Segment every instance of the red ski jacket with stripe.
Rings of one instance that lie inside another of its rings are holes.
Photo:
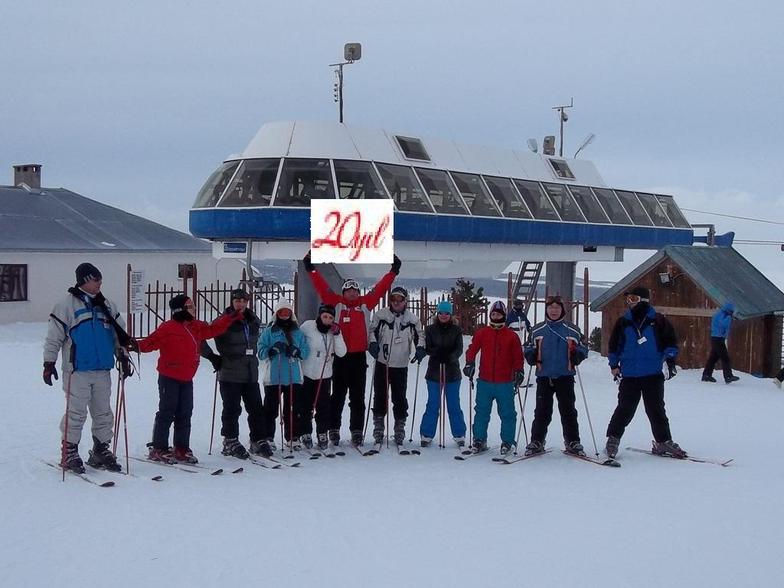
[[[481,352],[479,371],[479,379],[493,383],[502,383],[514,381],[514,373],[523,368],[523,355],[520,340],[516,332],[505,326],[498,329],[488,326],[483,326],[476,331],[466,352],[466,362],[474,362],[477,354]]]
[[[383,276],[370,292],[352,301],[348,301],[344,296],[334,293],[319,272],[315,270],[308,273],[320,298],[324,303],[334,306],[342,305],[336,318],[346,345],[348,353],[357,352],[365,352],[368,348],[368,319],[367,315],[378,303],[391,286],[396,276],[393,272],[389,272]]]
[[[160,374],[182,382],[187,382],[192,380],[197,370],[200,359],[200,348],[203,341],[224,333],[233,322],[243,318],[243,313],[223,314],[211,324],[198,320],[194,320],[181,322],[173,320],[166,321],[147,337],[139,342],[139,351],[146,352],[161,350],[157,365],[157,369]]]

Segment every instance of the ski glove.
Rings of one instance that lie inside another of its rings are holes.
[[[518,387],[522,385],[524,381],[524,371],[523,369],[519,369],[514,372],[514,383],[515,387]]]
[[[400,259],[397,255],[393,255],[393,262],[390,270],[393,274],[398,275],[401,267],[402,263]]]
[[[214,354],[210,356],[209,355],[208,359],[212,365],[215,373],[221,370],[222,364],[222,358],[219,354]]]
[[[43,367],[43,380],[47,385],[52,386],[52,376],[55,380],[59,380],[59,376],[57,370],[55,366],[55,362],[44,362]]]
[[[134,369],[129,356],[123,353],[118,360],[120,375],[123,380],[133,375]]]
[[[138,341],[134,338],[131,337],[128,341],[127,343],[127,347],[129,351],[137,352],[138,354],[139,350],[139,346]]]
[[[288,357],[296,359],[301,358],[301,352],[299,348],[292,344],[289,344],[286,350],[286,354]]]
[[[426,350],[424,347],[417,347],[415,351],[414,361],[418,362],[416,363],[421,363],[421,362],[426,356],[427,355]]]
[[[463,369],[463,374],[470,379],[472,379],[474,375],[476,370],[474,362],[468,362],[470,363],[466,363],[465,367]]]
[[[374,359],[377,359],[379,354],[380,348],[378,343],[376,342],[371,342],[368,349],[369,352]]]
[[[574,349],[570,354],[570,360],[573,366],[577,366],[587,357],[581,353]]]
[[[269,348],[268,353],[269,358],[273,358],[275,356],[286,352],[287,346],[282,342],[278,341],[273,345]]]
[[[667,380],[671,379],[677,375],[677,370],[674,358],[668,358],[666,361],[668,372]]]
[[[303,260],[303,264],[306,271],[311,272],[315,270],[315,266],[313,264],[311,260],[311,253],[309,250],[308,253],[304,256]]]

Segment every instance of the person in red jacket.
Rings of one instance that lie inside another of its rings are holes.
[[[303,263],[322,302],[336,307],[337,316],[335,322],[339,327],[347,347],[347,353],[342,357],[335,357],[333,368],[333,384],[330,398],[329,439],[334,446],[339,445],[343,409],[347,392],[349,396],[351,441],[355,446],[360,446],[364,443],[363,432],[365,416],[365,388],[366,384],[369,314],[390,288],[401,267],[401,260],[395,255],[390,271],[383,276],[368,294],[361,296],[358,281],[350,279],[345,280],[342,287],[342,295],[335,294],[312,263],[309,251],[303,259]]]
[[[523,380],[523,354],[519,339],[515,331],[506,326],[506,309],[503,302],[498,301],[492,304],[490,315],[490,324],[480,328],[476,331],[466,353],[466,364],[462,373],[472,380],[476,370],[475,361],[477,354],[481,352],[481,357],[476,395],[475,418],[473,425],[473,451],[477,453],[487,450],[487,432],[493,400],[496,401],[498,414],[501,419],[501,454],[505,455],[511,451],[515,443],[516,413],[514,402],[515,391]]]
[[[136,346],[140,352],[160,351],[157,367],[158,372],[159,408],[154,420],[153,439],[149,446],[149,459],[153,461],[198,463],[191,450],[189,444],[193,406],[193,378],[199,365],[201,343],[225,332],[234,321],[242,319],[243,315],[237,312],[224,314],[211,324],[196,320],[193,315],[194,305],[191,299],[182,293],[170,299],[169,305],[172,312],[172,318],[162,324],[146,338],[138,342]],[[174,423],[174,451],[169,448],[169,429]]]

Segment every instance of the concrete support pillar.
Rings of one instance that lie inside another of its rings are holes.
[[[574,296],[574,290],[576,266],[576,262],[546,262],[545,273],[546,271],[546,284],[548,295],[559,295],[567,300],[572,300]]]

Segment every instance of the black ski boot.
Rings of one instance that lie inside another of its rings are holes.
[[[737,376],[733,375],[728,378],[725,378],[725,383],[728,384],[732,383],[739,380],[740,378]]]
[[[579,456],[586,456],[583,445],[578,441],[571,441],[565,443],[565,449],[566,453]]]
[[[259,455],[263,457],[272,457],[273,453],[272,448],[269,443],[266,439],[259,440],[250,442],[250,453],[255,455]]]
[[[227,456],[235,457],[239,459],[247,459],[249,456],[248,452],[245,447],[241,444],[237,438],[224,438],[223,442],[222,455]]]
[[[300,441],[302,445],[305,449],[310,450],[313,448],[313,443],[311,434],[305,434],[300,436]]]
[[[121,466],[117,463],[116,458],[109,448],[109,442],[100,442],[97,438],[93,437],[94,444],[93,448],[89,453],[87,464],[94,468],[103,469],[114,472],[121,472]]]
[[[487,451],[488,449],[486,442],[486,440],[482,439],[474,439],[472,449],[472,453],[479,453]]]
[[[326,433],[321,433],[317,435],[317,445],[318,449],[323,451],[328,448],[328,437]]]
[[[72,471],[75,473],[80,474],[85,473],[85,469],[84,464],[78,453],[78,444],[70,443],[62,440],[62,455],[60,464],[63,469]]]
[[[420,443],[421,447],[430,447],[432,443],[433,439],[429,437],[421,437],[421,439]]]
[[[505,456],[513,452],[514,443],[504,442],[502,442],[501,444],[500,451],[501,456]]]
[[[351,442],[355,447],[359,447],[363,446],[364,442],[364,437],[362,431],[358,430],[354,430],[356,431],[351,431]]]
[[[667,440],[663,442],[652,441],[652,452],[654,455],[665,456],[680,459],[686,459],[687,454],[678,444],[671,440]]]
[[[395,419],[394,426],[394,442],[399,446],[403,445],[405,441],[405,431],[406,419]]]
[[[620,438],[613,436],[608,436],[605,449],[605,452],[608,458],[615,459],[619,449],[620,442]]]
[[[701,379],[701,381],[706,382],[716,383],[716,379],[714,377],[707,375],[703,375]]]
[[[461,449],[465,447],[465,437],[455,437],[454,440],[457,445]]]
[[[374,443],[378,444],[383,442],[384,435],[385,431],[385,426],[384,417],[373,417],[373,426],[374,424],[373,435]]]
[[[330,442],[336,447],[340,447],[340,433],[338,429],[333,429],[328,431],[328,437]],[[352,435],[353,437],[353,432]]]
[[[526,447],[524,452],[526,456],[536,455],[545,452],[545,443],[542,441],[531,440]]]

